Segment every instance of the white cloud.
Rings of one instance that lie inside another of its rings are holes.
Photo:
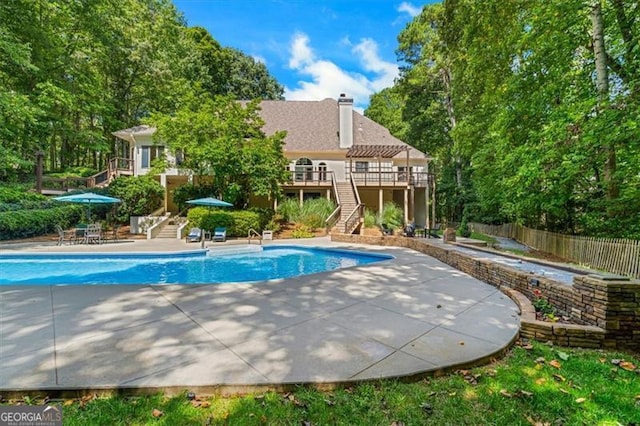
[[[289,61],[289,67],[295,69],[305,66],[312,62],[314,59],[313,53],[309,45],[309,39],[307,35],[302,33],[298,33],[294,35],[293,40],[291,44],[291,57]]]
[[[417,16],[421,13],[422,9],[422,8],[418,6],[414,6],[414,5],[408,2],[403,2],[398,6],[397,11],[402,13],[406,13],[412,17],[416,17]]]
[[[322,58],[317,58],[310,46],[310,40],[306,34],[299,33],[294,35],[290,47],[290,54],[289,67],[295,70],[305,78],[297,83],[295,88],[285,87],[285,98],[289,100],[320,100],[328,98],[336,99],[341,92],[354,99],[355,109],[361,112],[367,105],[371,94],[392,85],[398,74],[398,68],[396,64],[382,60],[378,54],[378,47],[373,39],[363,39],[356,45],[351,47],[351,52],[360,59],[363,72],[349,72],[333,62]]]

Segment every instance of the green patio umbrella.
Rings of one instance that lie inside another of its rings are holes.
[[[203,198],[191,200],[186,201],[187,204],[191,204],[195,205],[211,207],[231,207],[234,205],[228,202],[212,197],[206,197],[208,198]],[[205,248],[204,247],[204,235],[202,235],[201,242],[201,247]]]
[[[117,198],[102,195],[91,192],[81,193],[70,195],[63,196],[53,197],[54,200],[64,202],[68,202],[81,204],[85,204],[88,206],[87,211],[87,223],[90,219],[90,211],[91,205],[96,204],[113,204],[121,202],[121,200]]]

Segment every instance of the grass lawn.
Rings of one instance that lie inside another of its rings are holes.
[[[197,397],[192,402],[183,394],[172,398],[167,396],[90,398],[62,401],[64,425],[322,425],[628,425],[640,425],[640,362],[638,356],[625,353],[552,347],[536,342],[525,342],[514,347],[507,357],[491,365],[436,378],[430,378],[414,383],[402,383],[390,380],[363,384],[330,392],[320,392],[303,386],[287,394],[269,393],[231,397]]]

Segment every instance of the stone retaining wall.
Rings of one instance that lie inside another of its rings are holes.
[[[520,306],[522,311],[521,332],[522,336],[569,346],[592,347],[602,347],[640,351],[640,280],[609,279],[598,275],[576,276],[573,285],[557,282],[548,278],[525,272],[486,260],[475,259],[463,253],[441,244],[429,244],[426,240],[396,236],[371,236],[331,234],[332,241],[405,247],[424,253],[491,285],[495,286],[511,296]],[[540,290],[543,296],[562,314],[568,316],[579,325],[542,322],[529,317],[529,313],[509,289],[514,290],[529,301],[535,298],[533,290]]]

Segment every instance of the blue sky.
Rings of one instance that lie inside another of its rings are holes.
[[[188,25],[205,27],[222,45],[236,48],[265,63],[271,73],[285,88],[285,97],[289,100],[321,100],[329,97],[336,99],[341,92],[353,97],[356,108],[360,111],[366,107],[371,94],[391,85],[398,74],[398,65],[396,61],[397,36],[421,10],[423,5],[434,1],[367,0],[173,0],[176,7],[184,14]]]

